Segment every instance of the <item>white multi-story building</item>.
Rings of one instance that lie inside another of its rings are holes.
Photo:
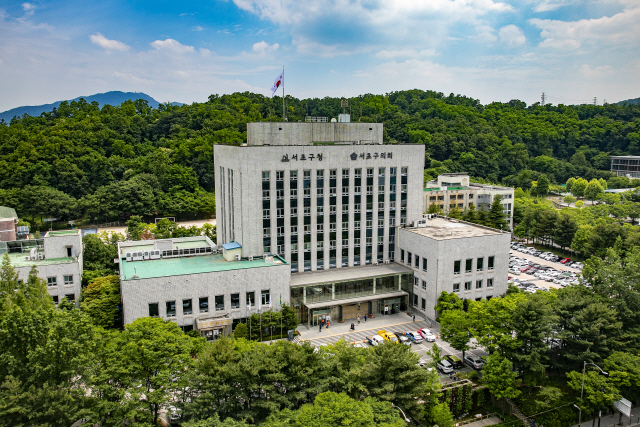
[[[438,176],[437,180],[426,182],[423,194],[423,209],[425,213],[428,212],[430,206],[434,204],[438,206],[445,213],[456,207],[461,211],[467,209],[473,204],[477,209],[488,211],[496,195],[500,195],[504,213],[510,228],[513,228],[514,188],[474,183],[470,182],[469,174],[461,173],[447,173]]]
[[[399,262],[409,266],[413,271],[412,305],[434,320],[436,316],[434,307],[441,292],[455,292],[460,298],[479,300],[503,295],[507,289],[507,282],[510,234],[487,227],[458,220],[434,217],[400,228],[398,234]]]
[[[8,253],[12,265],[18,273],[21,281],[27,280],[31,267],[35,264],[39,277],[47,281],[48,291],[56,304],[64,298],[79,304],[83,266],[83,255],[82,236],[80,230],[68,230],[66,231],[51,231],[46,233],[43,239],[20,240],[8,242],[0,242],[0,255],[4,252]]]

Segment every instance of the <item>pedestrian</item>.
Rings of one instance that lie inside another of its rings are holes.
[[[367,318],[368,317],[366,314],[364,317],[364,321],[366,324]]]
[[[415,322],[415,317],[416,317],[414,313],[413,318],[413,322]]]
[[[354,323],[351,323],[351,328],[350,328],[353,332],[355,329]]]
[[[360,324],[360,316],[357,316],[357,323]]]
[[[322,330],[322,323],[319,323],[319,332],[323,331]]]
[[[330,325],[330,323],[328,320],[326,323],[326,328],[328,329]]]

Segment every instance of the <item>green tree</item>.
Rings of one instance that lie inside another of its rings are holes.
[[[496,195],[493,199],[488,213],[488,217],[489,225],[494,228],[504,230],[506,231],[508,229],[507,225],[506,216],[503,211],[502,201],[502,197],[500,195]]]
[[[589,182],[584,191],[584,197],[592,201],[592,203],[602,197],[604,194],[603,188],[602,188],[600,183],[595,179],[594,179]]]
[[[572,188],[573,184],[576,180],[575,178],[571,177],[566,182],[566,189],[568,192],[572,192]]]
[[[142,217],[134,215],[127,221],[126,226],[127,224],[126,234],[127,240],[131,240],[136,241],[142,239],[142,235],[145,230],[146,226],[142,221]]]
[[[568,204],[570,204],[575,203],[577,199],[575,197],[567,195],[567,196],[564,197],[563,201]]]
[[[535,191],[536,196],[542,197],[546,197],[549,191],[550,182],[546,174],[540,174],[537,180],[536,187],[536,193]]]
[[[458,310],[446,310],[439,318],[441,336],[446,341],[455,349],[462,352],[463,360],[464,358],[465,352],[471,348],[469,344],[471,338],[471,334],[469,330],[469,320],[467,315],[464,311]]]
[[[515,386],[517,373],[513,371],[513,366],[511,362],[497,353],[492,353],[488,358],[487,362],[482,369],[482,375],[483,381],[487,386],[496,399],[507,398],[513,399],[519,396],[521,392]]]
[[[542,378],[545,372],[548,346],[546,339],[549,335],[551,331],[552,321],[552,311],[548,299],[540,294],[531,294],[517,305],[514,314],[513,325],[516,336],[521,345],[519,350],[515,354],[515,359],[517,366],[522,367],[524,372],[529,376],[537,380]]]
[[[2,262],[0,266],[0,303],[4,301],[5,297],[12,294],[14,290],[18,288],[18,279],[19,275],[12,266],[8,253],[4,253],[2,257]]]
[[[595,414],[596,411],[611,407],[614,401],[621,397],[619,391],[613,383],[596,371],[587,369],[583,378],[583,372],[572,371],[567,373],[568,386],[576,392],[584,390],[584,394],[583,398],[577,398],[578,404],[582,411],[588,414]]]
[[[239,323],[236,327],[233,334],[236,339],[243,338],[245,339],[248,338],[248,329],[245,323]]]
[[[119,275],[112,275],[96,279],[90,283],[83,293],[83,300],[81,304],[82,309],[93,321],[95,325],[105,328],[120,328],[122,321],[120,283]]]
[[[431,349],[427,351],[427,355],[431,357],[432,359],[432,364],[435,369],[435,365],[443,359],[442,353],[440,347],[435,343],[434,343],[431,348]]]
[[[438,317],[448,310],[462,310],[463,306],[463,302],[455,292],[447,293],[446,291],[442,291],[439,297],[438,297],[436,306],[433,308],[436,310]]]
[[[575,197],[580,198],[584,196],[588,183],[585,179],[581,178],[579,178],[575,180],[571,186],[571,192]]]
[[[553,231],[553,239],[563,250],[567,247],[570,247],[576,233],[578,229],[578,225],[574,219],[570,216],[566,214],[560,214],[557,219]]]

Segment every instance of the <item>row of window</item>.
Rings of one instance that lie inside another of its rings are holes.
[[[436,196],[430,196],[428,201],[432,202],[437,200],[440,201],[444,201],[444,195],[440,195]],[[457,199],[460,200],[464,200],[464,194],[460,194],[456,195],[451,195],[448,200],[453,200]],[[473,194],[469,194],[469,200],[473,200],[474,196]]]
[[[69,285],[73,285],[74,283],[73,275],[65,275],[63,276],[64,284],[65,286]],[[57,286],[57,277],[53,276],[51,277],[47,277],[47,284],[50,288],[51,287]]]
[[[464,290],[467,291],[471,291],[472,289],[472,283],[473,282],[469,281],[464,283]],[[482,289],[484,284],[484,280],[476,280],[476,284],[475,289]],[[488,278],[486,281],[486,287],[488,288],[492,288],[493,286],[493,278]],[[460,292],[460,283],[454,283],[453,286],[453,291],[456,292]]]
[[[426,272],[428,269],[428,263],[427,258],[421,257],[415,253],[415,255],[407,251],[407,257],[405,260],[405,250],[401,249],[400,257],[401,255],[401,261],[405,264],[420,270],[420,262],[422,259],[422,270]]]
[[[393,201],[386,204],[383,202],[378,202],[378,209],[383,211],[387,205],[392,209],[396,209],[396,202]],[[276,208],[276,218],[284,218],[285,210],[284,208]],[[298,213],[298,208],[293,206],[290,210],[291,217],[297,217]],[[309,216],[311,215],[311,207],[305,206],[302,211],[304,215]],[[263,219],[270,219],[270,209],[263,209]],[[361,204],[358,203],[353,205],[354,207],[354,213],[360,213],[362,208]],[[329,213],[333,215],[337,214],[337,209],[335,205],[329,206]],[[324,215],[324,206],[317,206],[317,215]],[[349,205],[342,205],[342,213],[345,214],[349,212]],[[368,210],[372,210],[372,205],[370,202],[367,207]],[[405,207],[403,203],[402,208],[404,211]]]
[[[194,312],[193,299],[182,299],[182,315],[192,315]],[[213,311],[225,311],[225,300],[224,295],[218,295],[214,297],[214,304]],[[198,300],[198,313],[209,313],[209,297],[200,297]],[[165,301],[166,317],[176,317],[176,301]],[[254,308],[256,305],[255,296],[255,292],[246,292],[245,296],[245,300],[247,308]],[[240,293],[234,293],[230,295],[230,305],[231,309],[240,309]],[[260,303],[264,306],[271,304],[270,294],[270,290],[261,290]],[[159,303],[148,303],[149,312],[149,316],[154,317],[159,317]]]
[[[284,181],[285,171],[276,171],[276,181]],[[262,177],[263,181],[270,180],[270,171],[262,171]],[[356,168],[354,171],[354,176],[359,179],[362,175],[362,169]],[[374,168],[367,168],[366,173],[367,177],[374,177]],[[329,174],[330,178],[337,178],[337,169],[330,169]],[[290,170],[290,178],[298,178],[298,170]],[[303,178],[311,178],[311,170],[303,170]],[[344,178],[348,177],[350,173],[350,169],[342,169],[342,177]],[[397,175],[397,167],[390,167],[389,172],[391,176]],[[324,170],[316,170],[316,177],[319,178],[324,177]],[[381,176],[385,175],[386,168],[378,168],[378,175]],[[407,175],[408,167],[401,167],[401,175]]]
[[[414,294],[413,297],[413,303],[414,307],[418,307],[419,301],[419,296]],[[420,307],[423,312],[426,311],[426,302],[425,298],[421,298],[421,305]],[[474,300],[478,301],[481,301],[483,297],[479,297]],[[486,300],[490,300],[493,296],[486,296]]]
[[[285,195],[285,189],[276,189],[275,194],[277,199],[284,199]],[[271,190],[267,189],[262,189],[262,195],[264,200],[269,200],[271,196]],[[292,198],[298,198],[298,188],[293,188],[289,190],[289,196]],[[306,199],[311,197],[311,188],[303,188],[303,195]],[[329,187],[329,196],[337,196],[337,187]],[[316,196],[320,197],[324,196],[324,188],[316,188]],[[357,195],[362,193],[362,186],[354,186],[354,193]],[[342,186],[342,195],[349,195],[349,186]],[[373,195],[373,186],[366,186],[366,195]],[[378,185],[378,193],[385,193],[385,185]],[[396,184],[390,184],[390,193],[396,193]],[[401,184],[401,191],[406,192],[407,190],[407,184]]]
[[[473,263],[473,258],[465,259],[465,273],[472,273]],[[480,257],[476,259],[476,271],[484,271],[484,257]],[[461,274],[461,260],[455,260],[454,263],[454,274]],[[488,270],[494,270],[494,263],[495,257],[489,255],[487,265]]]
[[[75,294],[65,294],[64,298],[65,297],[69,302],[74,302],[75,300]],[[55,294],[52,298],[54,303],[57,304],[59,303],[59,297],[56,295]]]

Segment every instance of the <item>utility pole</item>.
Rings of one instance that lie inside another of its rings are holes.
[[[545,104],[545,94],[543,91],[541,97],[541,103],[543,107]]]

